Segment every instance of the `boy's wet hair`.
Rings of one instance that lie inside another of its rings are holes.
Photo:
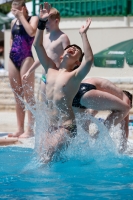
[[[60,14],[58,10],[56,8],[52,7],[51,6],[50,13],[49,17],[52,19],[59,19],[60,22]]]
[[[75,44],[71,44],[73,45],[69,45],[63,50],[65,50],[73,46],[77,48],[79,51],[80,49],[81,55],[79,59],[80,62],[82,62],[84,55],[84,53],[83,53],[81,48],[77,45]],[[78,68],[80,66],[76,66],[75,65],[74,70]]]

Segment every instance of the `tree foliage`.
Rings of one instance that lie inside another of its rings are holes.
[[[0,5],[0,12],[4,14],[6,14],[10,12],[12,0],[11,2],[5,3]],[[32,0],[30,0],[25,0],[25,2],[28,2]]]

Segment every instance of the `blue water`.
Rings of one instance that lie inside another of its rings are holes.
[[[15,147],[0,147],[0,199],[15,200],[39,200],[43,199],[50,200],[62,199],[71,200],[101,199],[106,199],[125,200],[133,199],[133,158],[127,155],[119,154],[113,141],[102,124],[98,122],[99,135],[96,140],[89,137],[87,133],[81,128],[82,121],[84,121],[86,117],[79,117],[77,122],[78,126],[78,134],[70,143],[69,147],[63,151],[59,155],[55,155],[54,161],[47,165],[41,163],[40,159],[39,150],[41,141],[44,139],[44,133],[48,123],[48,116],[45,110],[39,108],[35,114],[36,124],[36,128],[35,130],[36,134],[35,149]]]
[[[88,152],[88,156],[82,153],[81,157],[72,156],[68,157],[68,155],[62,160],[46,165],[39,163],[36,158],[36,155],[33,149],[28,148],[10,147],[0,148],[0,199],[26,200],[33,199],[75,199],[133,199],[133,158],[115,153],[108,152],[101,155],[97,152],[92,151]]]

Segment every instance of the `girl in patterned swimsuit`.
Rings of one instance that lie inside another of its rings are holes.
[[[23,62],[27,57],[32,57],[33,59],[33,57],[32,53],[31,48],[34,38],[27,34],[27,33],[24,28],[21,24],[17,24],[18,20],[16,20],[13,26],[11,33],[12,33],[13,41],[12,46],[10,52],[10,58],[11,60],[14,64],[17,69],[20,70],[21,66]],[[31,17],[29,17],[27,21],[28,22],[30,21]]]
[[[12,137],[29,137],[33,136],[33,126],[34,120],[32,115],[30,111],[28,111],[28,128],[25,133],[24,130],[24,120],[25,116],[24,105],[22,101],[18,98],[21,97],[23,100],[24,96],[26,100],[30,105],[34,105],[34,72],[27,81],[27,82],[22,81],[22,77],[30,67],[33,63],[34,61],[31,50],[32,45],[36,31],[38,22],[38,18],[37,16],[29,17],[28,15],[28,11],[25,4],[24,0],[13,0],[12,4],[12,8],[11,10],[15,18],[12,22],[11,25],[11,48],[9,58],[9,76],[10,84],[12,88],[15,97],[16,103],[16,107],[17,123],[18,129],[14,134],[10,134],[7,136]]]

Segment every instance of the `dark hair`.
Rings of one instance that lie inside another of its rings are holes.
[[[84,55],[84,52],[83,54],[82,50],[78,45],[74,44],[70,45],[68,45],[64,50],[68,49],[68,48],[73,46],[77,48],[79,51],[80,49],[81,55],[80,57],[79,60],[81,63]],[[75,65],[74,70],[78,68],[80,66],[76,66]]]

